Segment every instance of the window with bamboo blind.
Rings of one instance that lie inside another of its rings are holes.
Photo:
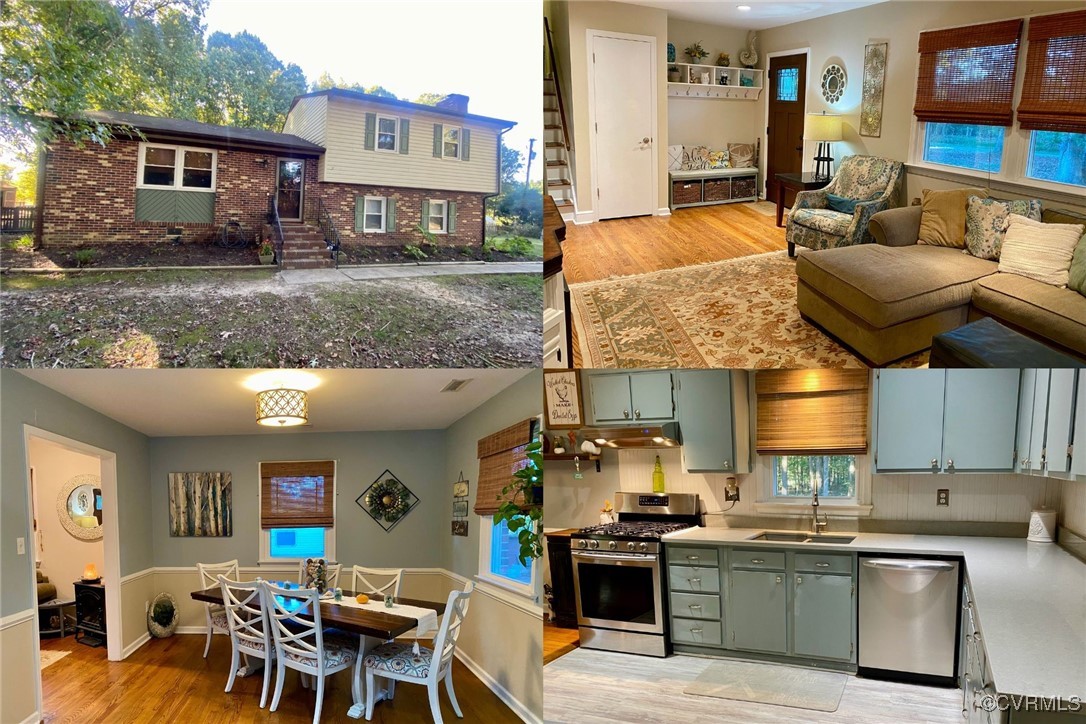
[[[304,527],[322,527],[329,528],[334,526],[334,485],[335,461],[293,461],[289,462],[262,462],[260,466],[261,488],[261,525],[262,529]]]
[[[1018,123],[1021,129],[1086,133],[1086,9],[1077,11],[1034,17],[1029,21],[1025,77],[1020,101],[1017,110]]]
[[[525,450],[532,438],[533,430],[536,420],[527,419],[480,439],[477,446],[477,455],[480,461],[479,476],[474,512],[479,515],[492,515],[496,513],[501,503],[502,489],[513,481],[513,475],[529,463]]]
[[[943,30],[921,32],[919,42],[920,59],[914,113],[918,120],[925,122],[1010,126],[1013,121],[1012,109],[1018,48],[1023,23],[1022,18]]]
[[[763,455],[838,455],[867,453],[868,442],[869,370],[814,369],[758,371],[755,376],[755,387],[757,399],[756,434],[756,450]]]

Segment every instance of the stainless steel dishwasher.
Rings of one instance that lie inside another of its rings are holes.
[[[959,561],[939,558],[861,557],[859,575],[858,673],[862,676],[954,686],[957,662],[960,589]]]

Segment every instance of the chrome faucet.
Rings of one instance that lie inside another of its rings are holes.
[[[818,509],[820,504],[817,490],[813,491],[812,508],[812,518],[811,533],[815,535],[821,534],[828,524],[828,522],[824,514],[822,520],[819,520]]]

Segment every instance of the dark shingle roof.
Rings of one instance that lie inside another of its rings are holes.
[[[480,115],[468,113],[461,113],[450,109],[364,93],[359,91],[337,88],[323,90],[307,93],[295,97],[291,104],[291,110],[301,98],[326,95],[360,100],[392,107],[431,113],[472,121],[483,124],[511,128],[515,126],[516,122]]]
[[[85,114],[88,119],[104,123],[133,126],[149,137],[161,138],[166,137],[191,138],[222,142],[231,146],[273,148],[318,155],[325,151],[323,147],[294,135],[254,129],[223,126],[179,119],[157,117],[113,111],[89,111]]]

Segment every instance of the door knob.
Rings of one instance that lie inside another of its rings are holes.
[[[641,142],[645,144],[651,143],[650,142],[650,138],[648,137],[644,137]]]

